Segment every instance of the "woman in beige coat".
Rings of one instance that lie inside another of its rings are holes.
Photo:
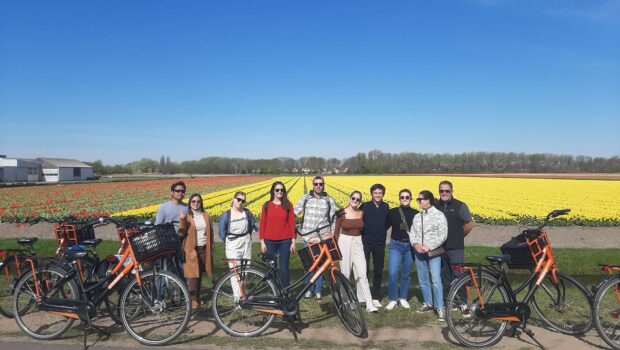
[[[188,214],[180,213],[179,232],[184,238],[183,243],[184,256],[185,258],[183,272],[187,282],[189,291],[192,298],[192,308],[198,308],[200,305],[200,289],[202,276],[202,272],[206,271],[210,278],[212,277],[214,236],[213,229],[213,221],[209,214],[205,212],[203,206],[201,194],[192,194],[189,199]]]

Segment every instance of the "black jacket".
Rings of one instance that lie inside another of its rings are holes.
[[[389,212],[389,205],[383,201],[377,207],[373,201],[363,203],[361,208],[363,212],[363,219],[364,225],[361,232],[363,244],[371,246],[380,246],[386,244],[387,234],[387,230],[389,226],[388,216]]]

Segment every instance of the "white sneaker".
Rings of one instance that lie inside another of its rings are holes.
[[[381,308],[382,306],[381,302],[379,300],[375,299],[373,299],[372,302],[373,306],[377,308]]]
[[[429,312],[435,309],[434,308],[432,305],[425,303],[423,303],[421,307],[415,312],[420,313],[424,313]]]
[[[401,307],[403,307],[405,309],[410,309],[411,307],[409,303],[408,304],[407,300],[403,299],[399,299],[398,301]]]
[[[397,301],[390,301],[386,306],[386,310],[393,310],[397,305]]]
[[[437,321],[441,322],[445,322],[445,317],[444,310],[443,308],[439,308],[438,310],[437,308]]]
[[[366,308],[366,311],[369,313],[378,313],[378,308],[377,308],[372,305],[368,305]]]
[[[316,293],[315,295],[317,300],[321,300],[322,296],[321,293]]]
[[[307,299],[311,299],[314,294],[312,291],[307,291],[305,294],[304,298]]]

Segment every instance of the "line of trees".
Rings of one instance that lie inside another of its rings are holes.
[[[145,158],[123,165],[105,165],[99,160],[89,163],[98,175],[155,173],[168,174],[182,173],[189,174],[286,174],[307,172],[314,173],[336,173],[359,174],[381,173],[388,174],[422,173],[426,174],[439,173],[613,173],[620,172],[620,158],[616,156],[608,158],[583,156],[490,152],[474,152],[455,154],[435,154],[407,152],[401,153],[385,153],[379,150],[373,150],[367,153],[361,153],[345,159],[314,157],[304,157],[297,159],[285,157],[269,159],[252,159],[217,157],[210,157],[177,163],[162,155],[159,161]]]

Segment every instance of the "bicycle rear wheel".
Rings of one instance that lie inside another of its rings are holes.
[[[620,350],[620,274],[604,282],[599,288],[594,299],[594,305],[593,309],[594,315],[594,324],[598,333],[605,342],[613,349]]]
[[[572,335],[585,333],[591,328],[593,319],[591,301],[588,291],[574,277],[557,271],[558,283],[554,283],[550,274],[537,289],[532,299],[532,305],[536,312],[547,325],[556,330],[562,333]]]
[[[460,344],[471,347],[485,347],[493,345],[500,341],[507,326],[508,321],[503,321],[480,318],[476,316],[476,310],[480,308],[481,304],[471,275],[467,274],[462,274],[453,284],[449,291],[446,306],[446,320],[450,331]],[[490,274],[483,272],[480,277],[476,279],[482,297],[485,304],[492,303],[505,303],[509,302],[509,294],[505,287],[501,285],[496,277]]]
[[[243,308],[239,305],[240,301],[250,303],[257,298],[264,298],[268,303],[270,299],[275,303],[278,295],[276,287],[272,279],[266,277],[266,271],[252,266],[239,267],[235,270],[230,270],[220,277],[213,288],[212,299],[212,311],[218,326],[230,335],[240,337],[251,337],[258,336],[268,328],[277,316],[271,313],[257,311]]]
[[[189,321],[191,314],[190,296],[184,282],[177,276],[167,271],[149,271],[140,273],[141,285],[136,278],[130,281],[121,295],[120,304],[120,316],[124,327],[131,336],[144,345],[165,345],[177,338],[185,329]]]
[[[51,312],[39,310],[38,304],[37,287],[41,296],[65,299],[71,299],[75,300],[79,299],[79,293],[77,283],[73,280],[69,280],[57,286],[56,285],[67,273],[67,272],[57,267],[41,267],[35,274],[30,270],[22,276],[16,286],[13,299],[13,313],[17,323],[21,330],[30,336],[36,339],[45,340],[57,338],[65,332],[72,326],[74,319]],[[53,286],[57,287],[52,290]]]
[[[14,291],[19,275],[18,263],[14,256],[10,256],[0,264],[0,314],[8,318],[13,318],[12,305],[12,299]],[[24,265],[23,259],[19,259],[19,265],[23,271],[24,267],[29,268],[29,265]]]
[[[352,334],[358,337],[365,337],[367,334],[367,330],[363,313],[356,296],[351,287],[350,283],[340,271],[334,270],[333,272],[333,280],[330,275],[330,287],[333,301],[337,309],[338,315],[346,329]]]

